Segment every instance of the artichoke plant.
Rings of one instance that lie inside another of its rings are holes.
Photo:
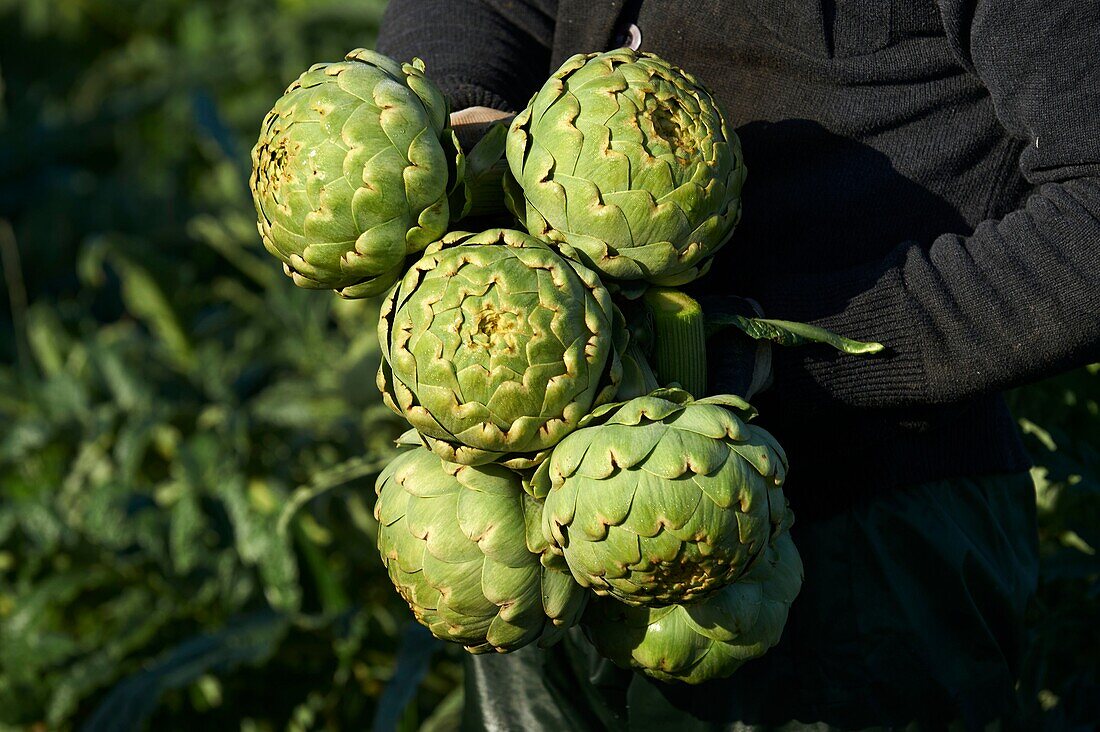
[[[553,241],[565,255],[579,260],[612,280],[641,280],[675,287],[705,274],[712,256],[728,239],[741,215],[740,192],[746,173],[737,136],[727,126],[713,97],[689,74],[652,55],[621,48],[607,53],[572,56],[544,85],[510,126],[506,157],[517,185],[510,188],[510,207],[533,235]]]
[[[456,233],[431,246],[394,289],[383,306],[378,326],[383,358],[377,381],[388,405],[412,424],[428,446],[447,461],[473,465],[496,462],[518,469],[533,467],[595,407],[613,400],[622,377],[621,353],[627,339],[622,317],[597,275],[582,265],[563,258],[545,244],[521,232],[498,229],[478,234]]]
[[[472,652],[509,652],[537,640],[543,646],[554,642],[579,619],[587,596],[566,572],[546,567],[539,558],[545,547],[537,529],[541,507],[524,492],[517,474],[496,464],[479,467],[445,463],[429,451],[417,448],[400,453],[378,477],[375,514],[379,522],[378,546],[391,579],[420,622],[440,639],[460,643]]]
[[[694,604],[657,607],[634,607],[605,600],[591,602],[583,620],[587,636],[601,654],[623,667],[633,667],[659,680],[699,683],[732,674],[745,662],[762,655],[779,641],[791,604],[801,588],[803,569],[800,557],[790,535],[784,531],[776,536],[763,555],[744,577],[708,598]]]
[[[537,470],[531,483],[534,495],[546,497],[542,524],[552,551],[562,554],[578,583],[629,605],[656,606],[699,601],[743,577],[764,551],[787,512],[782,488],[787,466],[784,451],[768,432],[746,422],[754,413],[747,403],[734,396],[716,396],[696,401],[679,389],[664,389],[642,397],[596,409],[577,430],[564,439]]]
[[[358,49],[348,54],[343,62],[314,65],[292,84],[263,120],[260,137],[252,152],[251,188],[258,216],[258,228],[266,249],[283,262],[286,274],[300,287],[334,290],[346,298],[381,294],[401,275],[407,255],[421,250],[446,232],[450,216],[448,193],[455,164],[450,149],[447,104],[437,88],[424,76],[424,65],[418,60],[403,65],[372,51]]]

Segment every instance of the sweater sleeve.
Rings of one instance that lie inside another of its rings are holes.
[[[454,110],[472,106],[485,106],[507,111],[515,111],[522,107],[550,73],[550,59],[557,0],[391,0],[384,15],[377,46],[380,52],[402,61],[417,57],[424,60],[429,76],[438,84]]]
[[[1000,122],[1011,135],[1025,143],[1019,168],[1034,190],[1021,207],[999,219],[981,222],[970,236],[943,234],[927,246],[903,242],[884,260],[837,274],[786,279],[758,295],[768,317],[809,321],[851,337],[884,342],[890,353],[879,358],[832,355],[817,349],[786,350],[776,357],[776,382],[786,399],[859,407],[905,407],[960,402],[1042,378],[1100,359],[1100,4],[1058,0],[1054,3],[941,0],[941,12],[958,57],[987,87]]]

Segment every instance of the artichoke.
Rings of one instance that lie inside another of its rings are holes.
[[[299,287],[335,290],[344,297],[362,297],[382,293],[401,275],[407,255],[421,250],[445,233],[449,218],[450,149],[447,104],[438,89],[424,76],[424,65],[418,60],[402,65],[375,52],[359,49],[347,54],[345,62],[314,65],[293,83],[265,117],[258,142],[253,150],[250,184],[258,216],[258,227],[266,249],[284,263],[284,270]]]
[[[728,128],[712,96],[690,75],[654,55],[621,49],[605,53],[572,56],[544,85],[511,124],[506,154],[516,185],[509,190],[509,206],[533,235],[553,241],[567,257],[575,258],[613,280],[640,280],[674,286],[690,282],[706,272],[712,256],[728,239],[741,215],[740,193],[746,172],[737,135]]]
[[[543,528],[552,551],[562,554],[578,583],[630,605],[657,606],[698,601],[742,577],[757,560],[780,525],[787,509],[782,487],[787,465],[784,451],[769,433],[746,422],[755,412],[738,396],[716,396],[696,401],[679,389],[665,389],[625,402],[599,408],[553,450],[552,455],[536,470],[530,486],[534,495],[545,498]]]
[[[383,305],[378,327],[383,358],[377,381],[387,404],[410,422],[430,448],[447,461],[473,465],[496,462],[518,469],[533,467],[596,406],[612,401],[622,377],[621,353],[627,337],[622,317],[595,273],[560,256],[547,245],[521,232],[498,229],[478,234],[456,233],[431,246],[394,289]]]
[[[420,622],[438,638],[463,644],[471,653],[512,651],[536,640],[544,646],[554,642],[579,619],[587,596],[566,572],[545,567],[539,558],[545,547],[537,528],[541,507],[523,491],[518,475],[496,464],[478,467],[445,463],[429,451],[417,447],[398,455],[378,477],[375,515],[379,522],[378,547],[391,579]]]
[[[622,666],[636,668],[648,675],[663,681],[680,681],[693,684],[730,675],[747,661],[762,655],[779,641],[791,604],[801,588],[803,569],[800,557],[789,533],[780,533],[746,576],[699,603],[655,608],[632,607],[608,600],[591,602],[583,620],[587,636],[601,654]]]

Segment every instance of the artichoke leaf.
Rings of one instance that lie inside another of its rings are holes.
[[[826,344],[841,352],[854,355],[877,354],[885,351],[885,345],[875,342],[862,342],[847,338],[822,328],[803,323],[788,321],[748,317],[730,313],[707,315],[707,324],[708,336],[730,326],[735,327],[749,337],[758,340],[769,340],[782,346],[796,346],[812,343]]]

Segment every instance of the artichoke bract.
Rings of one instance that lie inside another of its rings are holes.
[[[787,513],[782,487],[788,462],[782,449],[768,432],[746,422],[754,413],[748,404],[735,396],[716,396],[696,401],[680,389],[663,389],[642,397],[596,409],[580,428],[563,440],[532,476],[532,493],[545,499],[543,527],[552,551],[562,554],[578,583],[630,605],[657,606],[698,601],[742,577],[763,552]]]
[[[361,49],[350,52],[344,62],[314,65],[292,84],[265,117],[252,157],[251,188],[258,216],[258,227],[266,249],[283,262],[286,274],[300,287],[335,290],[344,297],[361,297],[383,293],[401,275],[406,257],[441,237],[448,227],[449,153],[442,142],[450,133],[446,100],[424,74],[424,65],[418,60],[402,65],[380,54]]]
[[[607,600],[591,602],[583,620],[586,632],[597,651],[621,666],[635,668],[661,681],[679,681],[694,684],[731,675],[745,662],[762,655],[779,641],[792,603],[801,589],[803,570],[801,559],[789,534],[784,532],[777,536],[764,555],[745,577],[698,603],[655,608],[633,607]]]
[[[509,206],[532,234],[552,241],[569,257],[576,258],[613,280],[641,280],[671,286],[684,284],[706,273],[712,256],[728,239],[741,215],[740,192],[746,173],[737,136],[729,130],[711,94],[690,75],[653,55],[621,48],[607,53],[573,56],[562,65],[511,124],[506,155],[516,184],[509,189]]]
[[[534,467],[557,442],[574,429],[595,406],[612,401],[622,377],[621,353],[627,336],[621,315],[597,276],[588,268],[562,257],[544,243],[518,231],[499,229],[476,234],[454,233],[428,248],[384,302],[378,326],[383,358],[377,382],[387,404],[410,422],[430,448],[447,461],[469,464],[496,462],[518,469]]]
[[[535,641],[547,646],[578,620],[587,596],[567,573],[548,568],[540,561],[538,532],[526,528],[538,519],[540,506],[523,491],[517,474],[496,464],[479,467],[445,463],[429,451],[416,447],[397,456],[378,477],[375,514],[379,522],[378,547],[391,579],[420,622],[440,639],[460,643],[472,652],[508,652]]]

